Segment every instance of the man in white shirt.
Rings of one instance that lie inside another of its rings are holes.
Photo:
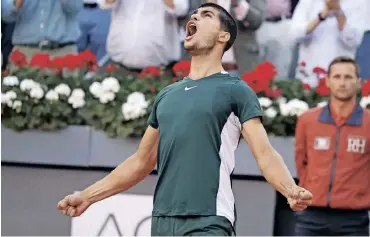
[[[111,60],[119,65],[123,66],[123,73],[132,74],[131,72],[137,72],[149,66],[166,66],[172,62],[180,59],[181,53],[181,42],[178,23],[178,17],[188,14],[189,0],[147,0],[143,1],[131,0],[98,0],[101,9],[112,9],[112,17],[107,42],[107,52]]]
[[[260,27],[256,33],[257,39],[261,49],[261,56],[263,60],[269,61],[275,65],[277,69],[277,79],[288,79],[289,70],[290,70],[294,46],[290,40],[286,36],[286,32],[290,30],[291,24],[291,9],[292,7],[291,0],[267,0],[267,16],[261,27]]]
[[[314,1],[310,0],[300,0],[293,14],[291,32],[290,36],[296,41],[300,43],[299,50],[299,58],[298,63],[306,66],[298,69],[295,76],[313,87],[317,86],[319,79],[322,75],[313,72],[314,67],[328,68],[329,63],[338,56],[343,56],[354,57],[357,48],[361,41],[364,29],[369,22],[365,21],[370,13],[368,7],[367,0],[318,0]]]

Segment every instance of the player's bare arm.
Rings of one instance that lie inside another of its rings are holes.
[[[143,137],[136,153],[123,162],[105,177],[79,193],[67,196],[57,204],[57,208],[63,212],[64,214],[72,217],[81,215],[90,205],[94,203],[129,189],[144,179],[154,168],[157,161],[157,154],[159,135],[159,130],[153,128],[149,126],[146,131]]]
[[[254,156],[263,175],[270,184],[274,186],[274,188],[287,198],[292,209],[297,211],[305,209],[311,202],[312,198],[312,194],[308,191],[296,185],[283,159],[272,146],[269,141],[266,131],[261,122],[260,118],[253,118],[243,123],[242,134],[249,146]]]

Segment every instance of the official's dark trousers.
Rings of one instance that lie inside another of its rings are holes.
[[[311,207],[302,212],[296,212],[296,219],[295,234],[298,236],[369,236],[369,212],[365,210],[342,210],[327,208],[315,207]]]

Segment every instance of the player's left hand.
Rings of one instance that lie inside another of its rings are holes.
[[[293,211],[302,211],[306,209],[310,204],[311,206],[313,196],[311,192],[301,187],[297,186],[294,188],[293,189],[291,195],[289,195],[288,199],[288,203]]]

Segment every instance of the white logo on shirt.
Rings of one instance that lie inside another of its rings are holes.
[[[192,87],[185,87],[185,91],[191,90],[192,89],[198,86],[194,86]]]
[[[348,137],[348,141],[347,152],[349,152],[362,153],[362,155],[365,151],[366,139],[359,137],[354,137],[350,136]]]
[[[315,140],[314,145],[314,149],[317,150],[329,150],[330,146],[330,137],[316,137]]]

